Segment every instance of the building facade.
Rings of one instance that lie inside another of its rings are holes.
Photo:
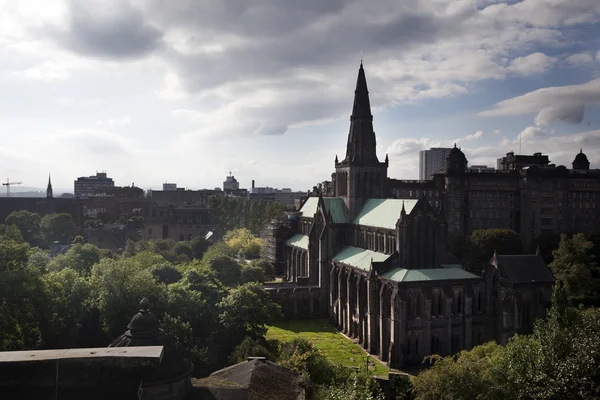
[[[176,207],[172,205],[148,205],[146,211],[146,216],[142,238],[145,240],[158,239],[172,239],[176,241],[190,240],[196,237],[206,237],[207,234],[216,230],[217,225],[214,217],[208,208],[202,207]]]
[[[419,180],[427,180],[432,179],[433,175],[437,173],[441,173],[445,172],[446,166],[446,160],[451,149],[449,148],[431,148],[428,150],[423,150],[419,152]]]
[[[95,195],[104,190],[110,189],[114,187],[114,183],[113,179],[108,177],[106,172],[97,172],[95,176],[83,177],[79,177],[74,183],[74,196],[90,196]]]
[[[328,315],[332,323],[347,335],[356,339],[365,349],[393,367],[419,363],[429,354],[452,354],[492,339],[504,344],[512,334],[531,331],[535,318],[544,315],[546,304],[551,295],[553,277],[539,255],[511,256],[495,255],[485,268],[483,275],[476,275],[463,269],[446,251],[448,225],[442,208],[432,207],[425,191],[416,198],[389,198],[391,180],[387,178],[388,158],[380,162],[376,153],[376,143],[364,69],[361,63],[359,71],[345,159],[335,159],[334,196],[326,197],[322,193],[307,198],[298,212],[287,213],[287,230],[280,226],[273,229],[273,244],[281,243],[281,251],[272,251],[277,262],[283,265],[287,282],[281,285],[269,284],[266,288],[288,316]],[[447,157],[450,174],[467,160],[459,149],[454,148]],[[276,237],[278,232],[285,236],[285,240]],[[393,190],[402,190],[401,185],[396,185]]]
[[[239,183],[231,173],[230,174],[230,175],[226,177],[226,179],[223,183],[223,190],[226,191],[232,191],[239,190]]]

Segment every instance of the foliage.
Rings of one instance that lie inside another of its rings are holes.
[[[242,251],[247,258],[259,258],[262,247],[262,241],[254,236],[248,229],[242,228],[227,231],[223,239],[224,241],[234,254],[237,254]]]
[[[202,259],[203,256],[206,251],[210,245],[209,241],[201,237],[195,237],[189,242],[191,250],[192,250],[193,258],[198,259]]]
[[[7,225],[14,225],[18,228],[22,235],[24,240],[30,243],[38,243],[41,235],[41,217],[36,213],[25,210],[22,210],[13,212],[7,216],[5,221]]]
[[[220,312],[219,317],[220,322],[224,331],[222,336],[224,348],[233,347],[242,341],[244,337],[248,336],[255,339],[264,335],[267,331],[266,325],[276,320],[281,317],[281,310],[280,306],[273,302],[270,296],[260,284],[256,283],[248,283],[231,290],[229,294],[219,303]]]
[[[46,293],[39,269],[28,265],[28,245],[6,237],[0,236],[0,316],[0,351],[29,349],[34,347],[45,322],[48,318],[48,310],[46,306]]]
[[[29,249],[28,265],[37,269],[42,272],[46,272],[51,259],[47,251],[37,247]]]
[[[110,337],[116,337],[122,332],[132,316],[136,313],[140,299],[147,298],[153,306],[153,312],[160,314],[160,306],[166,304],[167,294],[166,286],[157,282],[150,271],[150,266],[146,265],[136,258],[145,253],[132,258],[116,260],[110,259],[103,259],[92,268],[90,279],[91,291],[91,304],[100,311],[103,331]]]
[[[240,281],[241,271],[241,267],[239,263],[229,257],[220,257],[211,260],[208,264],[211,269],[215,272],[218,279],[224,284],[228,286],[236,286]]]
[[[88,280],[76,271],[70,268],[66,268],[56,272],[51,272],[44,276],[44,280],[51,295],[52,312],[55,317],[52,322],[52,329],[44,334],[45,345],[50,347],[65,348],[73,346],[77,343],[80,332],[81,322],[85,319],[89,304],[88,299],[90,291],[90,285]]]
[[[483,253],[486,257],[491,258],[494,251],[502,255],[520,254],[523,252],[523,248],[520,236],[514,231],[507,229],[496,229],[487,229],[475,230],[470,237],[470,242]]]
[[[275,340],[267,341],[263,338],[254,339],[250,337],[246,337],[238,346],[237,345],[229,358],[231,363],[237,363],[245,361],[250,357],[264,357],[269,360],[275,362],[279,359],[279,343]]]
[[[260,260],[252,260],[250,263],[251,266],[257,266],[261,268],[263,273],[264,279],[266,282],[275,280],[275,267],[269,262],[263,259],[258,259]]]
[[[208,247],[208,248],[203,255],[202,260],[203,263],[208,264],[215,259],[226,257],[230,257],[234,256],[234,254],[230,247],[224,242],[218,242]]]
[[[20,243],[24,242],[23,236],[22,235],[19,229],[14,225],[0,225],[0,237],[3,237]]]
[[[433,399],[502,399],[495,390],[495,378],[492,372],[492,366],[501,349],[497,344],[491,342],[477,347],[470,351],[462,351],[457,355],[443,358],[437,355],[429,357],[433,365],[430,369],[423,371],[414,379],[412,383],[418,399],[426,400]]]
[[[87,244],[73,244],[66,253],[55,256],[48,264],[48,269],[51,271],[59,271],[65,268],[68,268],[87,274],[89,273],[93,265],[97,264],[103,257],[101,249],[89,243]]]
[[[159,265],[152,268],[151,272],[155,279],[159,282],[168,285],[175,283],[181,280],[183,276],[179,270],[173,266],[169,264],[162,264],[164,265]]]
[[[242,266],[241,270],[240,279],[240,283],[256,282],[263,283],[265,282],[265,278],[263,270],[260,266],[249,264],[245,264],[247,265]]]
[[[70,238],[74,236],[76,230],[75,225],[70,215],[65,213],[54,213],[56,214],[45,215],[41,220],[41,231],[46,243],[51,244],[58,241],[61,244],[65,244],[70,243]]]
[[[284,205],[278,202],[272,201],[253,200],[231,197],[215,197],[210,198],[209,207],[211,211],[224,231],[227,231],[239,228],[245,228],[254,234],[260,234],[265,227],[272,220],[281,216],[286,209]]]
[[[442,358],[434,357],[435,363],[433,367],[420,373],[413,381],[414,389],[417,399],[535,399],[543,400],[560,399],[586,399],[597,398],[600,393],[600,343],[597,339],[600,334],[600,310],[593,308],[582,311],[567,307],[566,295],[560,287],[556,287],[553,294],[552,305],[545,320],[537,322],[532,336],[514,336],[504,348],[491,343],[476,347],[470,351],[463,351],[458,356]]]
[[[549,266],[554,274],[555,278],[564,283],[567,296],[570,302],[576,305],[580,303],[600,305],[600,280],[597,279],[599,272],[598,266],[594,256],[591,252],[594,246],[592,242],[588,240],[584,234],[575,234],[570,239],[567,235],[563,234],[558,248],[553,252],[554,260]]]
[[[194,333],[189,323],[184,321],[180,318],[176,318],[166,313],[161,320],[161,327],[168,335],[175,339],[178,344],[181,345],[183,351],[183,355],[194,364],[195,375],[204,375],[210,371],[210,367],[206,348],[199,348],[194,341]]]
[[[372,376],[358,373],[353,373],[344,385],[335,385],[320,387],[317,392],[315,398],[319,399],[336,400],[384,400],[385,397],[378,384]]]

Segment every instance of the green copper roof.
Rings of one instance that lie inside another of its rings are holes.
[[[304,249],[308,249],[308,247],[309,239],[307,235],[296,234],[286,241],[286,244],[289,245],[300,248]]]
[[[446,268],[424,269],[416,269],[412,270],[400,268],[396,268],[381,275],[383,277],[398,282],[409,282],[430,281],[449,280],[472,279],[479,279],[481,277],[459,268]]]
[[[358,215],[353,222],[354,224],[389,229],[394,229],[400,216],[403,204],[406,212],[408,214],[412,211],[418,200],[414,199],[369,199],[362,208]]]
[[[367,271],[370,269],[371,261],[380,262],[387,260],[390,256],[390,255],[369,250],[350,246],[347,246],[334,256],[333,260],[342,263]]]
[[[333,223],[347,223],[348,221],[346,214],[346,208],[344,202],[342,198],[328,197],[323,198],[326,211],[331,214]],[[318,207],[318,197],[309,197],[304,204],[300,211],[302,213],[302,217],[314,218]]]

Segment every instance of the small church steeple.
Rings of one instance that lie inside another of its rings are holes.
[[[49,177],[48,181],[46,197],[49,198],[53,198],[53,191],[51,181],[51,177],[49,173]]]

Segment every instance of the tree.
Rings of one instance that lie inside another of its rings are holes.
[[[227,286],[236,286],[240,282],[241,268],[240,264],[234,260],[230,257],[219,257],[211,260],[208,264],[211,269],[215,271],[217,277],[221,282]]]
[[[49,317],[48,303],[45,288],[41,278],[41,270],[28,265],[28,245],[0,235],[0,316],[0,351],[21,350],[34,348],[41,332]]]
[[[260,256],[262,245],[262,241],[254,236],[248,229],[242,228],[228,231],[223,238],[224,241],[234,254],[238,254],[241,250],[247,258],[256,258]]]
[[[2,225],[4,224],[0,225],[0,237],[8,239],[10,239],[17,242],[21,243],[25,242],[20,231],[16,226],[17,225]]]
[[[417,399],[421,400],[446,399],[500,399],[504,398],[495,389],[496,382],[492,369],[492,364],[502,348],[495,343],[491,342],[484,345],[478,346],[469,351],[462,351],[456,356],[441,357],[437,355],[432,356],[428,359],[433,363],[432,367],[420,373],[413,381],[413,388]]]
[[[474,272],[479,272],[483,265],[490,260],[494,252],[501,255],[506,255],[521,254],[523,250],[522,242],[519,235],[514,231],[507,229],[481,229],[473,232],[465,244],[465,251],[467,255],[467,262],[470,264],[469,269]]]
[[[581,302],[585,304],[600,304],[600,281],[592,277],[598,274],[598,267],[592,251],[594,244],[586,239],[585,234],[576,234],[569,238],[567,234],[563,234],[558,248],[553,252],[554,260],[549,266],[554,274],[555,278],[564,283],[567,296],[570,302],[577,304]]]
[[[244,337],[248,336],[255,339],[264,335],[267,330],[266,325],[281,317],[281,310],[280,306],[273,302],[270,296],[260,284],[256,283],[248,283],[231,290],[228,296],[223,299],[219,305],[220,312],[219,317],[220,322],[224,331],[222,338],[226,349],[231,349],[243,340]]]
[[[36,243],[39,241],[41,232],[41,217],[37,213],[33,213],[26,210],[22,210],[13,212],[7,216],[5,221],[7,225],[15,225],[20,231],[23,237],[23,239],[29,243]]]
[[[156,266],[151,270],[153,275],[158,282],[168,285],[175,283],[182,279],[183,276],[181,272],[171,265],[169,264],[165,264]]]
[[[178,257],[180,259],[186,261],[190,261],[194,258],[194,254],[190,244],[190,242],[184,242],[186,241],[182,242],[178,242],[174,245],[173,250]]]
[[[202,259],[203,256],[206,251],[210,245],[209,241],[201,237],[194,237],[190,242],[190,246],[192,250],[193,256],[193,258],[198,259]]]
[[[92,267],[92,266],[98,263],[103,257],[101,249],[89,243],[87,244],[73,244],[66,253],[57,255],[49,262],[48,267],[51,271],[59,271],[65,268],[69,268],[81,272],[88,275]]]
[[[69,243],[70,238],[74,236],[76,230],[75,225],[70,215],[65,213],[59,213],[57,214],[52,214],[44,216],[41,221],[41,231],[46,243],[51,244],[57,241],[62,244],[66,244]]]
[[[110,259],[103,259],[93,267],[90,275],[91,297],[91,304],[99,310],[104,331],[108,337],[113,338],[123,333],[130,319],[138,310],[140,299],[147,298],[153,306],[153,311],[160,316],[166,304],[167,294],[166,286],[157,282],[152,275],[149,265],[140,265],[139,260],[133,260],[137,257],[116,260]]]
[[[29,254],[28,265],[37,269],[42,272],[46,272],[49,264],[51,260],[50,256],[47,251],[46,251],[36,247],[29,250]]]
[[[242,283],[254,282],[265,283],[265,277],[263,271],[261,267],[254,264],[248,264],[243,266],[241,270],[240,281]]]
[[[262,269],[265,281],[271,281],[275,280],[275,267],[269,262],[263,259],[258,259],[260,260],[254,260],[249,264],[251,265],[260,267]]]

